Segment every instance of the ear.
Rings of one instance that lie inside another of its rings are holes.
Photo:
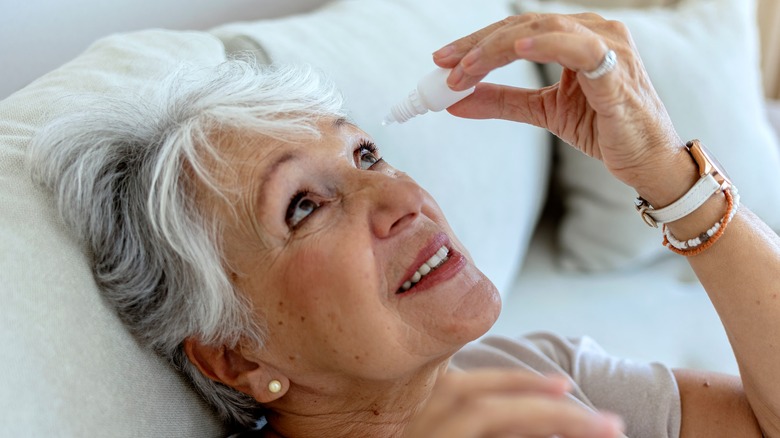
[[[230,349],[224,346],[214,346],[205,344],[196,338],[191,337],[184,340],[184,350],[189,360],[207,377],[251,396],[260,403],[268,403],[276,400],[285,395],[290,385],[288,379],[276,370],[255,358],[251,358],[242,353],[240,346]],[[281,390],[273,392],[268,388],[271,381],[278,381],[281,385]]]

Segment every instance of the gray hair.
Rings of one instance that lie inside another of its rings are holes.
[[[196,388],[224,419],[245,425],[254,423],[262,408],[253,398],[203,376],[183,352],[183,340],[194,336],[209,345],[235,347],[241,341],[263,346],[265,324],[252,314],[250,303],[231,283],[221,251],[220,222],[195,202],[197,190],[209,190],[226,201],[230,188],[218,185],[213,163],[221,163],[217,135],[225,130],[253,133],[285,141],[320,137],[316,122],[325,117],[343,116],[342,97],[330,82],[308,67],[260,67],[250,60],[231,60],[212,68],[183,67],[163,81],[150,81],[150,89],[138,95],[109,99],[102,96],[79,96],[79,105],[89,110],[63,116],[42,130],[29,146],[33,177],[54,193],[60,214],[88,248],[97,285],[133,334],[190,378]]]

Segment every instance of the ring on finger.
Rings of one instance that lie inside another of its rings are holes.
[[[605,75],[615,69],[617,62],[617,56],[614,50],[608,50],[599,66],[595,69],[587,72],[583,72],[586,78],[591,79],[597,79]]]

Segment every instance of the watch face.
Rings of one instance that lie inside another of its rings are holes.
[[[690,152],[699,167],[700,173],[701,175],[712,174],[715,179],[720,183],[726,182],[731,185],[731,180],[721,164],[715,158],[698,140],[693,140],[687,144]]]

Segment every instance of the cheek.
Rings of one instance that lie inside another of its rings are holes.
[[[303,245],[288,262],[282,280],[290,291],[289,298],[298,301],[305,306],[315,301],[325,300],[335,306],[346,305],[352,302],[359,302],[365,298],[379,296],[375,293],[384,279],[380,274],[371,245],[348,236],[342,237],[331,233],[332,238],[325,240],[323,239]]]
[[[381,289],[384,279],[379,275],[370,246],[347,242],[340,244],[326,245],[319,241],[314,244],[307,244],[290,259],[286,269],[277,276],[277,282],[284,291],[280,296],[276,307],[281,315],[299,328],[308,336],[313,336],[324,340],[341,335],[347,331],[358,330],[366,316],[376,315],[382,308],[380,300]]]

